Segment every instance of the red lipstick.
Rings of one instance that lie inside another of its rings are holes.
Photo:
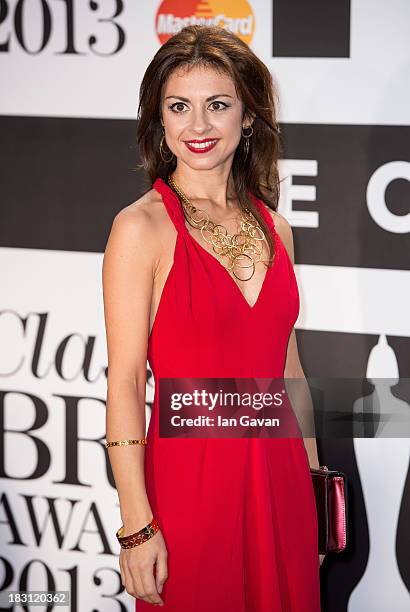
[[[186,146],[191,152],[198,153],[205,153],[213,149],[216,145],[219,139],[212,139],[209,138],[200,140],[196,139],[188,141],[185,141]]]

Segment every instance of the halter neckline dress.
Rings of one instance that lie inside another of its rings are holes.
[[[273,264],[266,272],[256,303],[251,307],[226,268],[191,235],[186,227],[182,205],[174,191],[163,179],[157,178],[152,186],[160,195],[177,232],[172,268],[167,277],[148,342],[148,361],[155,380],[154,397],[145,450],[145,477],[147,493],[153,513],[159,524],[168,550],[168,577],[161,592],[166,612],[320,612],[320,590],[317,515],[307,453],[302,438],[167,438],[159,437],[159,412],[158,389],[160,378],[203,377],[283,377],[289,336],[299,312],[299,293],[291,260],[276,230],[272,217],[261,200],[250,195],[262,212],[273,237],[275,252]],[[136,612],[144,612],[154,609],[152,605],[136,598]]]

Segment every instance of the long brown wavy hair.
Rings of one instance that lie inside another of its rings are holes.
[[[278,158],[283,152],[277,120],[277,93],[269,70],[244,41],[228,30],[220,26],[191,25],[184,28],[165,42],[156,53],[145,71],[140,87],[138,113],[137,140],[142,164],[136,167],[145,169],[150,179],[148,190],[158,176],[165,180],[175,170],[177,162],[175,155],[170,163],[163,162],[159,149],[160,141],[163,134],[161,122],[164,84],[174,70],[196,66],[209,67],[224,73],[233,80],[238,97],[242,100],[244,107],[243,117],[253,118],[253,133],[249,141],[249,151],[246,157],[243,136],[234,154],[231,171],[233,186],[240,208],[249,207],[264,231],[269,247],[270,266],[273,258],[274,248],[271,233],[263,217],[249,196],[249,192],[261,200],[275,212],[278,207],[280,184],[278,172]]]

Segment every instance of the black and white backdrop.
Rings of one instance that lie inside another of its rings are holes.
[[[101,285],[102,255],[114,215],[143,193],[142,175],[134,169],[139,161],[135,140],[138,87],[147,64],[159,46],[186,22],[212,17],[241,36],[271,69],[279,90],[281,126],[286,148],[280,167],[283,184],[279,210],[293,226],[297,277],[301,296],[301,309],[296,328],[304,374],[313,377],[410,377],[410,53],[409,40],[410,6],[406,0],[305,1],[301,0],[174,0],[135,2],[128,0],[0,0],[0,169],[1,173],[0,324],[0,542],[0,589],[71,589],[71,610],[133,610],[134,600],[121,589],[115,532],[120,523],[118,500],[104,445],[106,374],[107,363]],[[324,612],[404,612],[410,609],[410,438],[319,440],[320,462],[345,471],[349,484],[351,546],[345,553],[327,559],[321,570]],[[148,422],[154,382],[148,370],[146,411]]]

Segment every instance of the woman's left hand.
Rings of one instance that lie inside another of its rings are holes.
[[[322,554],[319,554],[319,567],[321,566],[326,555]]]

